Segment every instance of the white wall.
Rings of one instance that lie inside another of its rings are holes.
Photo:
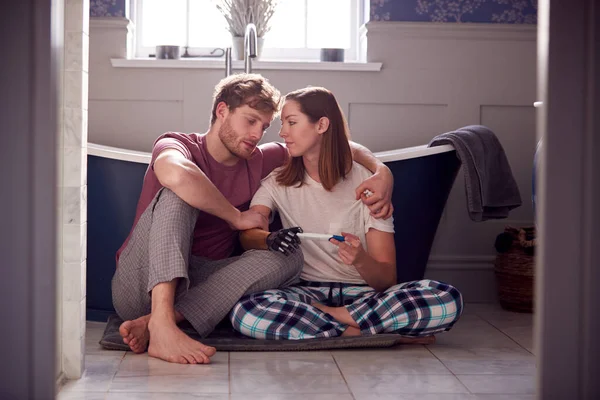
[[[485,24],[445,24],[390,22],[370,22],[368,26],[368,60],[384,63],[381,72],[299,71],[255,71],[263,74],[284,93],[308,85],[321,85],[333,90],[348,118],[353,139],[374,151],[378,151],[428,143],[435,135],[469,124],[485,124],[495,132],[504,146],[523,197],[523,206],[512,213],[509,220],[475,223],[470,221],[466,210],[463,177],[459,175],[440,225],[427,272],[428,277],[450,281],[462,290],[467,301],[490,301],[495,299],[493,265],[495,236],[507,225],[529,225],[533,219],[530,198],[531,167],[535,146],[535,114],[532,104],[535,100],[536,30],[534,26]],[[223,75],[224,70],[196,69],[164,69],[114,68],[109,59],[127,57],[127,38],[133,28],[124,19],[92,19],[90,36],[89,142],[149,152],[155,138],[165,131],[204,132],[208,125],[213,87]],[[277,140],[278,122],[267,131],[264,141]]]

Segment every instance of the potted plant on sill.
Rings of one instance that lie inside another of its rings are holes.
[[[279,0],[215,0],[216,6],[225,19],[227,24],[227,28],[232,37],[233,59],[243,60],[244,56],[244,37],[246,26],[250,23],[255,23],[257,34],[257,56],[260,57],[264,41],[264,36],[271,28],[270,23]]]

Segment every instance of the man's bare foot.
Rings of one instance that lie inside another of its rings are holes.
[[[191,338],[179,329],[173,321],[166,319],[151,318],[149,322],[150,342],[148,349],[148,354],[153,357],[161,359],[170,362],[184,364],[206,364],[210,363],[210,358],[217,352],[214,347],[207,346]]]
[[[135,353],[144,353],[148,347],[149,336],[148,323],[150,319],[150,314],[137,319],[123,322],[119,328],[119,332],[122,337],[125,344],[129,345],[130,349]]]

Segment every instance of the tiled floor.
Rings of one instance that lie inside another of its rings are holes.
[[[437,344],[430,346],[402,346],[388,349],[309,352],[259,353],[219,352],[210,365],[176,365],[128,352],[104,351],[97,343],[103,330],[103,324],[88,322],[86,370],[81,380],[67,382],[58,396],[59,400],[85,399],[132,400],[142,399],[181,400],[193,399],[238,400],[248,399],[319,400],[331,399],[348,400],[395,399],[434,400],[511,400],[534,399],[535,358],[532,352],[532,315],[506,312],[494,305],[467,304],[465,313],[452,331],[437,336]]]

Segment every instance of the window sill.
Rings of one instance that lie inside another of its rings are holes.
[[[284,61],[271,60],[267,61],[252,61],[252,70],[293,70],[316,71],[356,71],[375,72],[380,71],[382,67],[382,63],[365,62],[331,62],[309,61]],[[152,58],[124,59],[116,58],[112,58],[111,63],[113,67],[122,68],[158,68],[201,69],[225,69],[224,59],[190,59],[168,60],[159,60]],[[232,61],[232,70],[244,70],[244,62],[237,60]]]

